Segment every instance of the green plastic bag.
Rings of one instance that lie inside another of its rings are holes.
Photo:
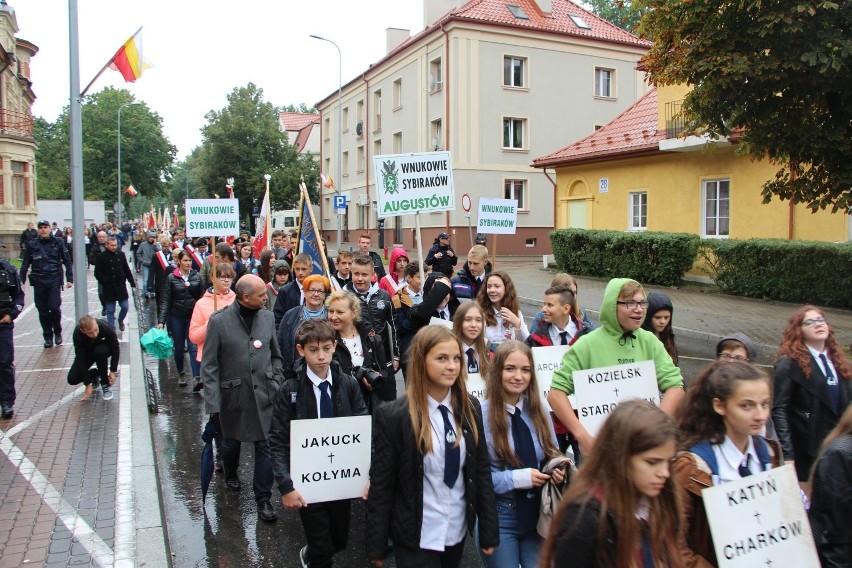
[[[166,329],[161,329],[156,327],[152,327],[139,339],[144,350],[154,357],[163,360],[170,358],[173,354],[174,344]]]

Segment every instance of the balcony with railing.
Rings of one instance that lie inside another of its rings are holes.
[[[664,103],[666,138],[658,144],[661,151],[689,152],[705,149],[708,145],[717,146],[727,146],[731,143],[727,137],[712,138],[705,134],[693,134],[694,130],[690,128],[688,122],[683,113],[683,99]]]
[[[665,113],[666,139],[676,138],[683,134],[686,130],[686,121],[682,112],[683,104],[683,100],[678,100],[665,103]]]
[[[4,135],[29,138],[33,138],[33,116],[28,112],[23,112],[5,109],[0,109],[0,136]]]

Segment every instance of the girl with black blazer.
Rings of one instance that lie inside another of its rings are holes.
[[[406,396],[377,409],[373,427],[373,456],[370,473],[371,482],[367,504],[367,554],[376,567],[381,567],[388,550],[388,537],[392,537],[397,565],[403,568],[410,566],[438,566],[454,568],[460,565],[466,536],[478,523],[479,541],[483,554],[490,555],[499,543],[496,508],[481,412],[478,402],[467,394],[465,386],[466,372],[458,339],[444,326],[427,326],[418,332],[411,345]]]
[[[179,377],[178,386],[187,386],[186,373],[184,369],[184,353],[188,351],[193,378],[198,382],[200,378],[200,365],[197,360],[197,347],[189,338],[189,327],[196,301],[203,295],[204,291],[199,273],[192,268],[192,258],[186,250],[176,250],[173,256],[179,267],[169,273],[165,281],[159,307],[158,320],[158,327],[167,326],[174,343],[174,358]]]
[[[778,353],[776,364],[772,417],[785,460],[794,462],[799,481],[806,484],[812,466],[824,438],[836,425],[852,398],[852,365],[845,356],[823,311],[815,306],[806,305],[796,311],[788,321]]]

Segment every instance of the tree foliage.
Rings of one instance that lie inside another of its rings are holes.
[[[585,0],[582,4],[594,14],[621,28],[633,33],[635,32],[642,15],[642,11],[640,3],[628,0]]]
[[[86,98],[82,107],[84,195],[86,199],[101,200],[113,205],[117,197],[118,184],[117,175],[118,109],[128,103],[121,111],[121,188],[131,184],[143,195],[153,196],[162,194],[169,179],[176,149],[162,133],[162,119],[143,102],[137,102],[127,90],[108,88]],[[36,156],[38,171],[38,193],[40,198],[70,199],[70,161],[69,110],[67,106],[53,124],[37,117],[34,135],[39,147]],[[125,204],[130,200],[122,193]]]
[[[197,194],[226,196],[226,178],[234,177],[235,195],[240,201],[241,216],[247,217],[253,205],[260,202],[264,193],[264,174],[270,174],[270,199],[273,210],[296,207],[299,201],[299,183],[302,176],[314,203],[318,196],[319,167],[310,154],[300,155],[288,141],[286,133],[279,127],[279,109],[263,99],[263,90],[249,82],[248,86],[235,88],[227,97],[228,105],[222,109],[210,111],[206,114],[207,123],[202,129],[202,143],[194,163],[189,168],[191,178],[199,188]]]
[[[684,102],[684,117],[693,129],[715,137],[741,133],[741,153],[779,165],[775,178],[763,185],[764,203],[774,196],[807,204],[813,211],[830,207],[835,211],[849,211],[852,206],[852,38],[852,0],[769,0],[743,0],[735,3],[716,0],[642,0],[646,11],[641,24],[642,32],[656,41],[645,62],[652,84],[687,84],[692,88]]]

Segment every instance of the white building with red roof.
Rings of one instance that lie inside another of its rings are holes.
[[[568,0],[424,0],[425,29],[411,36],[408,30],[388,29],[386,55],[343,85],[338,125],[338,93],[336,88],[315,105],[321,114],[321,173],[331,176],[350,204],[344,219],[344,242],[353,241],[363,232],[370,231],[377,246],[376,185],[372,156],[440,150],[451,151],[458,204],[462,193],[470,194],[475,208],[479,197],[510,198],[519,200],[518,231],[514,238],[500,238],[498,254],[545,254],[550,252],[549,232],[555,225],[553,173],[531,167],[532,160],[564,145],[565,141],[583,138],[614,119],[648,90],[636,65],[651,44],[601,19]],[[450,233],[456,250],[463,255],[469,246],[468,220],[460,206],[457,211],[421,214],[425,246],[441,231]],[[385,244],[398,243],[414,249],[413,215],[388,219],[383,236]],[[333,189],[323,189],[321,226],[331,249],[335,249],[336,220],[332,207]],[[339,131],[342,147],[340,164],[336,164]]]
[[[286,132],[288,136],[288,142],[295,147],[299,153],[305,153],[309,152],[316,156],[319,156],[320,148],[320,135],[319,131],[320,115],[316,113],[305,113],[283,111],[279,113],[279,125],[282,131]]]

